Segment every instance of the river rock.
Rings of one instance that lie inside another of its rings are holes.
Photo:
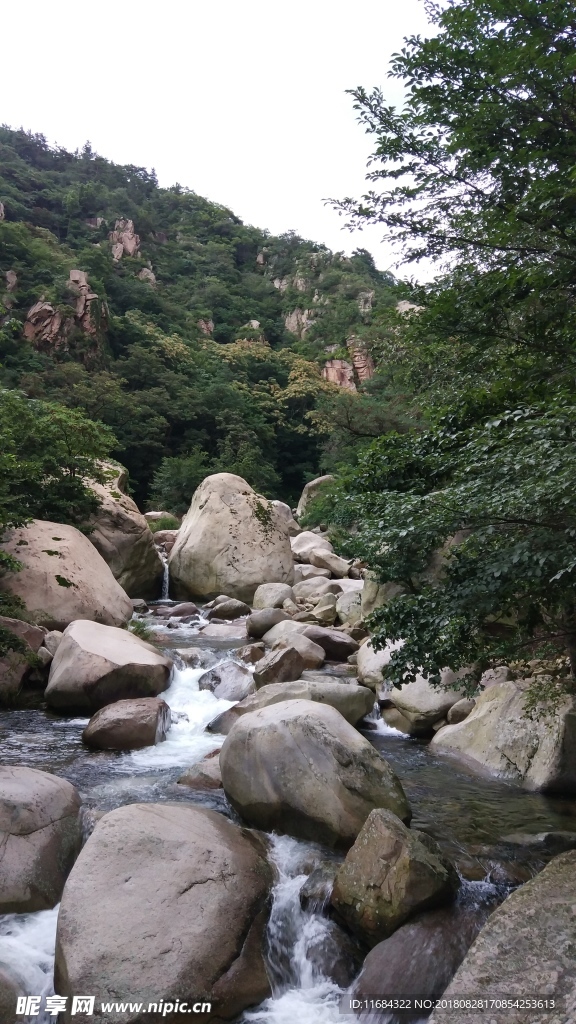
[[[459,688],[442,689],[433,686],[421,675],[413,682],[405,684],[399,689],[390,689],[387,695],[393,705],[409,723],[409,734],[414,735],[427,735],[431,733],[435,723],[445,718],[451,707],[463,698],[463,690]],[[441,674],[442,686],[453,686],[457,678],[455,674],[446,668]]]
[[[208,668],[215,664],[217,657],[211,652],[204,648],[191,647],[189,648],[176,648],[173,653],[178,656],[187,667],[196,668]]]
[[[273,500],[272,504],[286,524],[290,536],[295,536],[301,532],[301,528],[293,516],[292,510],[289,505],[278,500]]]
[[[254,671],[254,681],[256,688],[269,684],[293,681],[299,679],[304,668],[304,661],[301,655],[295,647],[290,646],[283,648],[278,648],[269,652],[257,664]]]
[[[305,670],[314,669],[319,668],[325,660],[325,652],[320,646],[305,636],[301,633],[293,631],[280,639],[274,644],[272,650],[277,650],[285,648],[294,648],[301,656]]]
[[[258,586],[267,582],[293,583],[293,560],[286,523],[271,503],[255,493],[246,481],[234,474],[220,473],[206,478],[195,492],[190,508],[184,519],[169,559],[172,583],[176,594],[209,599],[223,592],[236,599],[250,603]]]
[[[381,607],[400,594],[405,592],[405,588],[401,585],[389,582],[382,584],[370,573],[366,573],[362,593],[362,617],[365,618],[373,612],[377,608]]]
[[[384,668],[389,664],[392,653],[397,648],[399,644],[388,644],[384,650],[374,650],[370,640],[359,647],[357,657],[358,680],[364,685],[369,686],[377,692],[383,687],[389,689],[385,684],[382,673]]]
[[[17,1018],[16,1013],[18,997],[25,994],[25,980],[19,976],[7,966],[0,964],[0,1024],[13,1024]]]
[[[329,474],[314,479],[306,484],[299,500],[296,512],[296,518],[299,519],[303,516],[309,503],[315,498],[328,486],[334,482],[335,477]]]
[[[487,999],[503,997],[521,1000],[527,996],[552,997],[556,1002],[556,1010],[539,1011],[530,1008],[490,1009],[483,1017],[501,1024],[564,1024],[576,1020],[576,974],[574,954],[575,929],[574,910],[576,903],[576,850],[559,855],[541,873],[511,894],[490,916],[443,996],[448,999],[481,997]],[[463,1008],[433,1013],[429,1024],[477,1024],[478,1014]]]
[[[224,743],[220,757],[224,789],[232,805],[245,820],[266,831],[276,830],[330,846],[348,847],[353,841],[373,807],[388,807],[404,819],[409,821],[410,812],[402,787],[388,764],[360,734],[332,707],[307,700],[287,700],[242,716],[235,724]]]
[[[291,547],[293,556],[295,561],[310,564],[310,556],[313,551],[318,551],[322,548],[328,552],[333,552],[333,548],[329,540],[320,536],[312,531],[303,531],[298,535],[291,538]]]
[[[79,619],[68,626],[51,665],[48,684],[45,695],[48,704],[53,708],[96,711],[118,700],[155,696],[167,688],[172,662],[156,648],[128,631]]]
[[[371,812],[336,876],[331,898],[332,905],[351,930],[370,945],[374,945],[387,937],[413,914],[453,900],[458,888],[458,877],[454,868],[446,859],[435,841],[423,833],[408,829],[391,810],[380,808]]]
[[[227,600],[220,602],[212,609],[208,613],[208,618],[217,617],[223,620],[234,620],[251,614],[251,607],[243,602],[232,598],[227,599]]]
[[[328,550],[323,547],[314,547],[309,554],[309,562],[313,565],[322,568],[329,569],[335,577],[346,577],[350,568],[350,563],[333,552]]]
[[[357,651],[359,646],[357,641],[342,631],[335,629],[319,627],[321,626],[305,626],[302,634],[324,649],[326,654],[329,659],[337,661],[346,661],[349,655]]]
[[[336,605],[336,616],[339,622],[343,624],[355,624],[360,621],[362,617],[361,602],[361,590],[350,590],[343,593],[338,597]]]
[[[258,642],[256,643],[248,644],[235,651],[235,657],[249,664],[255,664],[265,656],[265,646],[263,642]]]
[[[292,587],[287,584],[279,583],[270,583],[259,586],[254,594],[253,605],[254,609],[277,608],[281,608],[285,600],[293,600],[293,592]]]
[[[373,694],[366,688],[354,684],[343,683],[326,675],[320,681],[301,679],[292,682],[268,684],[263,687],[220,715],[210,725],[210,731],[227,735],[236,721],[244,715],[268,706],[289,700],[306,700],[328,705],[336,709],[351,725],[355,725],[373,709]]]
[[[3,588],[23,600],[31,619],[50,630],[62,630],[75,619],[88,619],[111,626],[121,626],[131,618],[133,609],[130,599],[114,577],[109,567],[87,537],[74,527],[45,521],[33,520],[29,526],[8,532],[8,539],[2,546],[5,551],[18,559],[24,568],[3,578]]]
[[[472,698],[463,698],[456,702],[448,711],[446,718],[447,724],[457,724],[465,720],[475,707],[476,701]],[[435,730],[439,723],[436,723]]]
[[[121,700],[108,705],[98,711],[91,718],[82,735],[83,742],[90,747],[107,750],[132,750],[154,745],[165,740],[171,724],[171,712],[167,703],[155,696],[132,700]]]
[[[58,630],[53,630],[46,633],[44,637],[44,645],[50,654],[51,654],[53,658],[63,637],[63,632]]]
[[[22,620],[4,616],[0,616],[0,629],[4,630],[13,635],[15,642],[22,641],[26,647],[25,651],[12,650],[0,659],[0,704],[11,704],[18,693],[25,677],[30,672],[32,656],[40,650],[44,637],[44,631],[38,627]]]
[[[154,542],[157,548],[159,547],[163,548],[167,556],[170,553],[176,541],[178,534],[178,529],[167,529],[157,531],[153,534]]]
[[[281,608],[268,608],[253,612],[248,618],[246,623],[247,635],[259,638],[263,636],[276,625],[281,622],[289,620],[289,616]]]
[[[330,578],[331,574],[329,570],[302,563],[296,563],[294,567],[294,583],[296,584],[306,581],[311,578],[322,579]]]
[[[252,674],[248,668],[233,661],[229,660],[217,665],[200,677],[198,685],[200,690],[209,690],[219,699],[238,701],[242,700],[256,689],[255,682]]]
[[[319,624],[328,625],[333,625],[336,619],[336,596],[333,594],[325,594],[314,607],[312,611],[312,616]]]
[[[100,507],[89,521],[92,531],[89,536],[90,541],[108,565],[117,581],[130,597],[153,598],[160,596],[163,566],[154,538],[146,519],[140,512],[136,504],[125,492],[128,473],[123,466],[107,464],[104,468],[110,472],[110,479],[104,484],[90,483],[91,488],[101,501]]]
[[[328,580],[323,577],[312,577],[300,583],[294,585],[293,590],[295,599],[299,601],[304,601],[317,602],[323,595],[328,594],[338,595],[343,592],[339,581]]]
[[[174,1001],[211,1001],[213,1019],[231,1019],[268,996],[270,989],[261,952],[271,874],[259,841],[215,812],[185,804],[146,804],[125,805],[103,816],[85,846],[66,884],[58,919],[55,970],[55,991],[68,997],[88,993],[95,995],[97,1003],[108,997],[133,994],[145,1004]],[[142,1015],[130,1012],[101,1014],[105,1024],[136,1024]],[[65,1020],[70,1022],[70,998]]]
[[[49,773],[26,767],[0,767],[0,913],[28,913],[52,908],[59,902],[66,877],[81,846],[80,799],[75,788],[67,781]]]
[[[306,623],[296,621],[291,619],[279,622],[264,634],[262,638],[265,644],[270,647],[274,647],[279,640],[294,633],[303,633],[307,627]]]
[[[235,640],[236,639],[246,639],[246,624],[245,620],[237,620],[236,622],[230,623],[210,623],[201,630],[202,637],[211,637],[217,639]]]
[[[178,784],[185,785],[193,789],[204,791],[209,791],[222,789],[222,779],[218,756],[208,756],[198,763],[188,768],[185,772],[178,780]]]
[[[193,602],[183,602],[170,607],[166,610],[167,614],[174,617],[196,616],[200,614],[200,611],[197,605]],[[160,610],[157,610],[156,614],[160,614]]]
[[[388,938],[377,944],[368,954],[350,995],[356,999],[411,997],[437,998],[441,996],[463,960],[468,950],[497,902],[497,896],[490,901],[475,901],[474,905],[456,903],[420,914],[400,927]],[[421,1011],[413,1015],[403,1014],[402,1020],[415,1022],[422,1019]]]
[[[576,792],[576,711],[574,698],[567,696],[552,715],[545,715],[533,721],[526,714],[524,709],[527,681],[509,681],[491,686],[477,698],[475,707],[465,720],[458,724],[448,725],[434,736],[431,744],[438,750],[445,750],[462,756],[472,764],[488,770],[500,778],[513,781],[528,789],[549,792]]]

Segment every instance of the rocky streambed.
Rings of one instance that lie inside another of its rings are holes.
[[[351,992],[362,1001],[386,992],[423,995],[444,990],[478,931],[498,904],[540,872],[553,855],[576,844],[576,800],[537,794],[476,774],[418,737],[408,737],[371,713],[359,723],[360,732],[390,765],[402,785],[412,811],[411,831],[437,842],[435,855],[456,866],[460,879],[456,896],[438,909],[422,909],[369,951],[349,914],[328,902],[334,878],[345,857],[330,840],[326,847],[307,839],[269,833],[259,845],[235,847],[239,840],[226,833],[225,823],[242,824],[215,777],[199,780],[194,767],[221,746],[225,737],[207,726],[234,705],[198,685],[207,665],[240,664],[235,652],[246,643],[243,620],[212,636],[204,634],[205,619],[193,615],[188,622],[143,616],[176,659],[169,687],[162,695],[172,711],[172,724],[163,743],[128,752],[89,750],[80,739],[89,717],[66,717],[46,708],[39,694],[29,693],[26,706],[2,713],[2,765],[26,766],[53,773],[75,785],[81,796],[84,836],[88,836],[103,814],[121,807],[154,805],[144,827],[136,810],[126,839],[127,820],[111,815],[93,850],[92,886],[78,885],[74,904],[67,900],[61,957],[74,958],[74,945],[97,944],[106,931],[111,968],[104,954],[100,968],[128,987],[132,977],[116,966],[126,945],[139,942],[149,959],[151,976],[170,970],[169,911],[164,919],[157,909],[166,902],[161,885],[169,886],[182,875],[182,886],[192,885],[176,855],[169,865],[154,864],[154,848],[181,826],[171,818],[173,806],[206,810],[206,829],[224,830],[218,841],[234,846],[235,876],[226,865],[212,864],[203,885],[223,872],[229,886],[228,911],[232,923],[246,914],[264,933],[265,973],[249,949],[251,985],[262,997],[252,1008],[238,1011],[241,1020],[267,1024],[313,1024],[354,1019],[341,1016],[342,1003]],[[57,909],[6,915],[0,918],[0,984],[3,968],[19,981],[20,991],[32,994],[52,991]],[[200,942],[215,959],[228,929],[222,920],[222,905],[206,901],[210,935],[194,935],[190,915],[183,915],[179,933],[190,946]],[[98,878],[98,865],[112,850],[127,878],[112,896]],[[234,1017],[234,977],[222,997],[227,1019]],[[186,651],[204,652],[204,666],[186,666]],[[335,678],[336,666],[327,662],[316,675]],[[272,885],[271,911],[266,923],[264,891]],[[139,891],[131,889],[130,877],[140,872]],[[104,906],[117,916],[113,924],[97,906]],[[120,988],[114,993],[118,998],[140,995]],[[395,1019],[381,1013],[367,1017],[384,1022]],[[177,985],[178,957],[174,958],[174,981]],[[110,929],[116,933],[117,949],[110,941]],[[545,1019],[568,1022],[570,1016]]]

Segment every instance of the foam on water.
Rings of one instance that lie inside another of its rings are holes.
[[[164,742],[133,752],[127,756],[132,764],[140,769],[187,766],[200,760],[209,752],[222,744],[224,736],[205,732],[207,725],[224,711],[233,706],[235,702],[218,699],[208,690],[199,690],[198,681],[207,669],[181,668],[174,667],[170,686],[161,696],[168,703],[173,713],[173,723]]]
[[[49,994],[53,991],[52,983],[58,906],[53,909],[26,914],[8,914],[0,917],[0,967],[4,967],[17,978],[26,994],[34,995]],[[36,1018],[39,1024],[41,1018]]]

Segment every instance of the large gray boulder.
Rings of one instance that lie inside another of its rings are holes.
[[[277,648],[267,653],[264,658],[258,661],[254,671],[254,682],[257,688],[269,684],[282,683],[299,679],[304,669],[304,660],[296,647],[288,646]]]
[[[344,661],[352,654],[358,651],[358,643],[346,633],[335,628],[326,628],[319,626],[312,625],[306,627],[303,632],[303,635],[310,639],[324,650],[328,659],[339,661]]]
[[[314,479],[306,484],[299,500],[296,512],[296,518],[299,519],[303,516],[309,503],[315,498],[321,494],[322,490],[335,481],[335,476],[328,474]]]
[[[127,631],[79,619],[68,626],[52,662],[45,697],[50,706],[59,709],[86,710],[93,712],[117,700],[156,696],[167,688],[172,662],[156,648]]]
[[[293,562],[286,522],[272,503],[258,495],[242,477],[227,473],[220,473],[206,478],[194,494],[190,508],[184,519],[170,557],[171,580],[176,594],[183,597],[189,596],[210,599],[222,593],[251,604],[256,589],[262,584],[274,582],[291,584],[293,580]]]
[[[457,891],[459,882],[456,871],[443,855],[436,842],[423,833],[409,829],[389,810],[379,808],[371,812],[336,876],[331,898],[332,905],[351,930],[371,946],[386,938],[413,914],[452,901]]]
[[[509,681],[492,686],[476,699],[476,705],[464,721],[440,729],[431,742],[435,749],[454,753],[464,758],[473,765],[489,771],[500,778],[513,781],[528,789],[552,792],[576,792],[576,706],[574,698],[567,696],[554,712],[533,720],[525,713],[526,689],[529,681]]]
[[[81,846],[80,799],[75,788],[67,781],[49,773],[26,767],[0,767],[0,913],[26,913],[53,908],[59,901],[66,877]]]
[[[431,735],[434,724],[446,718],[449,709],[463,698],[465,692],[457,685],[457,676],[450,670],[446,669],[441,672],[442,687],[435,687],[426,679],[419,675],[414,682],[404,684],[400,689],[395,688],[387,690],[387,698],[408,724],[405,731],[412,735]]]
[[[310,557],[313,551],[324,550],[328,552],[333,552],[333,546],[329,540],[311,531],[304,531],[299,534],[291,538],[291,548],[295,562],[310,564]]]
[[[277,608],[281,608],[285,600],[294,598],[292,587],[287,584],[279,583],[267,583],[258,587],[254,595],[253,602],[254,609]]]
[[[146,518],[140,512],[136,504],[125,492],[128,474],[124,466],[110,464],[105,467],[109,472],[109,478],[105,484],[92,483],[91,487],[101,501],[100,507],[89,521],[93,529],[88,538],[109,566],[114,576],[128,595],[137,598],[159,598],[163,573],[163,564]]]
[[[199,680],[199,689],[211,691],[218,699],[241,701],[256,689],[253,676],[248,668],[231,660],[226,660],[215,666],[201,676]]]
[[[258,638],[263,637],[274,626],[281,622],[289,620],[289,616],[281,608],[268,608],[255,611],[246,619],[246,628],[248,635]]]
[[[121,700],[108,705],[98,711],[91,718],[82,735],[83,742],[88,746],[98,749],[113,750],[129,750],[143,748],[164,741],[171,724],[171,712],[167,703],[155,696],[132,700]]]
[[[392,652],[398,646],[394,644],[388,644],[384,650],[374,650],[370,639],[359,647],[357,654],[357,662],[358,678],[360,682],[378,692],[383,688],[390,689],[384,686],[383,669],[389,664]]]
[[[292,631],[277,641],[272,649],[274,651],[285,648],[293,648],[301,655],[304,670],[311,670],[319,668],[325,660],[325,650],[301,633]]]
[[[541,873],[511,894],[493,913],[476,939],[451,983],[443,994],[446,999],[467,998],[523,1000],[528,996],[547,997],[555,1001],[556,1009],[540,1010],[533,1008],[492,1008],[481,1017],[502,1024],[567,1024],[576,1020],[576,977],[574,908],[576,904],[576,850],[553,859]],[[446,1009],[431,1016],[429,1024],[478,1024],[479,1014],[463,1007],[454,1010]]]
[[[328,705],[336,709],[351,725],[355,725],[373,709],[374,695],[367,688],[351,683],[343,683],[327,675],[323,681],[300,679],[292,682],[267,684],[222,714],[210,725],[211,731],[227,735],[237,720],[244,715],[268,706],[289,700],[306,700]]]
[[[182,804],[133,804],[120,807],[101,818],[81,854],[66,884],[58,919],[54,989],[63,996],[94,994],[97,1000],[125,997],[145,1003],[211,1001],[213,1019],[230,1019],[267,996],[270,990],[263,959],[262,945],[271,875],[259,840],[213,811]],[[134,1024],[143,1018],[137,1011],[102,1011],[102,1024]],[[72,1020],[69,1000],[65,1021]]]
[[[24,568],[3,577],[3,588],[24,601],[30,618],[38,624],[52,630],[62,630],[75,619],[88,619],[111,626],[121,626],[131,618],[133,610],[131,600],[114,577],[109,567],[86,536],[73,527],[34,519],[30,525],[10,532],[2,548],[21,563]]]
[[[333,707],[306,700],[289,700],[262,708],[239,719],[225,740],[220,757],[224,789],[232,805],[247,822],[267,831],[276,830],[334,847],[348,847],[354,840],[371,810],[377,807],[387,807],[407,821],[411,815],[401,784],[387,763],[364,738]]]

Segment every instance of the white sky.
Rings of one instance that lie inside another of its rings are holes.
[[[155,167],[161,185],[181,184],[230,208],[246,222],[277,233],[292,229],[335,250],[371,249],[380,268],[394,270],[395,254],[380,242],[382,232],[376,226],[351,236],[334,210],[322,204],[326,197],[360,196],[364,189],[365,164],[372,145],[356,122],[348,87],[381,85],[389,103],[401,103],[400,86],[387,78],[388,61],[407,35],[428,32],[422,0],[293,0],[281,3],[276,0],[107,0],[73,4],[66,0],[20,0],[3,6],[0,70],[0,122],[42,133],[49,139],[73,151],[88,139],[96,151],[113,161]],[[424,275],[415,268],[404,268],[399,276]]]

